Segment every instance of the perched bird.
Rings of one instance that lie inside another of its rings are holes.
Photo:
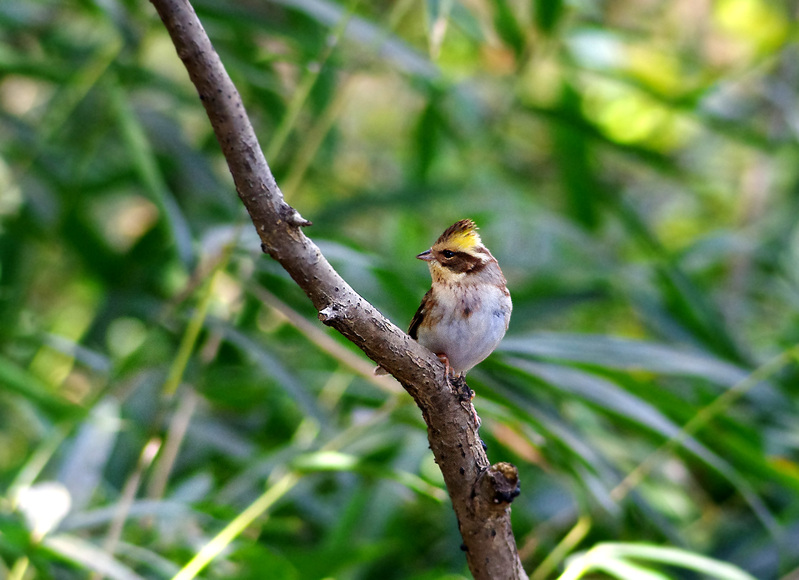
[[[506,281],[497,261],[483,244],[473,221],[466,219],[457,222],[445,230],[431,248],[417,255],[418,259],[427,261],[432,279],[432,287],[425,295],[411,322],[408,335],[438,355],[447,368],[447,373],[461,377],[484,359],[497,347],[507,330],[512,308],[512,304]]]

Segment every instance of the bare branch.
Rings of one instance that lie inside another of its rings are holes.
[[[441,469],[457,516],[470,569],[476,579],[527,579],[519,559],[511,529],[509,504],[518,493],[518,477],[514,466],[504,463],[490,466],[473,417],[473,408],[457,385],[448,384],[443,366],[434,355],[389,321],[349,286],[330,265],[317,247],[300,229],[311,224],[285,202],[262,152],[239,95],[188,0],[151,0],[164,23],[202,101],[227,161],[239,196],[247,209],[262,241],[262,248],[281,264],[312,301],[323,323],[336,329],[363,350],[366,355],[396,377],[422,410],[432,451]]]

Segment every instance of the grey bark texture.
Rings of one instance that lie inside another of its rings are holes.
[[[370,358],[396,377],[420,408],[428,428],[430,447],[441,470],[457,517],[469,568],[476,580],[527,579],[520,561],[510,523],[510,502],[519,492],[517,469],[508,463],[490,464],[478,434],[466,384],[452,384],[446,377],[444,367],[434,354],[420,345],[387,319],[348,285],[331,266],[314,243],[303,233],[302,228],[311,224],[285,202],[260,147],[239,95],[188,0],[151,0],[169,33],[205,108],[230,169],[239,196],[246,208],[262,242],[262,249],[282,265],[313,303],[323,323],[334,328],[354,343]]]

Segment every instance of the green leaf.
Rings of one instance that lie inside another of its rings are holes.
[[[550,34],[554,33],[556,28],[563,16],[564,10],[564,0],[533,0],[534,11],[535,19],[538,29],[545,34]]]
[[[708,575],[719,580],[756,580],[753,576],[734,565],[683,549],[672,547],[643,544],[621,543],[605,543],[597,545],[594,549],[620,558],[644,560],[650,562],[656,562],[684,568]]]
[[[494,23],[496,31],[505,44],[513,50],[517,58],[523,54],[526,44],[525,35],[508,1],[509,0],[495,0],[494,5]]]
[[[547,359],[583,363],[631,372],[638,371],[648,371],[658,374],[699,377],[720,385],[731,386],[749,375],[746,370],[698,349],[694,349],[666,344],[604,335],[537,332],[519,336],[509,336],[500,345],[501,351],[523,354]]]
[[[570,212],[575,220],[587,229],[592,230],[598,227],[600,219],[599,211],[600,205],[607,193],[597,174],[597,170],[594,165],[594,155],[593,144],[580,130],[569,124],[553,124],[551,128],[553,139],[553,147],[554,159],[560,171],[561,180],[569,202]],[[563,83],[561,108],[565,113],[578,118],[582,116],[581,94],[568,83]]]
[[[83,411],[80,407],[52,392],[48,386],[28,371],[4,356],[0,355],[0,385],[20,395],[55,417],[61,417]]]

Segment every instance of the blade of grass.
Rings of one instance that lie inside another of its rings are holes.
[[[187,389],[181,393],[180,401],[171,421],[163,451],[160,456],[148,485],[147,495],[151,500],[162,497],[166,488],[168,479],[178,455],[180,447],[184,439],[193,415],[198,403],[199,398],[193,389]]]
[[[161,446],[160,440],[152,439],[145,444],[140,454],[135,470],[128,478],[123,488],[107,535],[103,545],[103,550],[109,555],[114,553],[122,535],[123,529],[136,496],[142,476],[158,453]],[[104,572],[96,569],[90,580],[103,580]]]
[[[546,580],[550,575],[566,557],[585,537],[591,529],[591,518],[586,515],[582,515],[572,528],[539,565],[530,576],[530,580]]]
[[[52,552],[72,562],[106,576],[114,580],[144,580],[144,578],[102,550],[90,543],[75,536],[60,534],[55,536],[46,536],[42,542],[42,546]]]
[[[683,549],[646,544],[628,543],[602,543],[595,546],[591,551],[603,558],[608,557],[616,559],[636,559],[676,566],[712,576],[721,580],[755,580],[753,576],[733,565],[689,551]]]
[[[8,573],[7,580],[24,580],[26,574],[30,564],[30,561],[28,557],[23,556],[15,561],[11,569]]]
[[[199,303],[192,316],[183,335],[180,345],[162,390],[164,395],[171,397],[177,390],[206,319],[211,300],[213,296],[214,286],[222,271],[226,268],[236,244],[236,239],[241,230],[239,227],[235,236],[223,249],[221,259],[215,262],[214,268],[200,295]]]
[[[233,520],[198,552],[171,580],[192,580],[238,536],[257,519],[265,514],[270,507],[287,493],[300,481],[300,477],[292,472],[288,472],[281,476],[259,497]]]
[[[505,338],[499,350],[558,360],[585,363],[632,372],[642,370],[664,375],[700,377],[724,386],[732,386],[748,375],[747,370],[703,351],[649,341],[635,340],[605,335],[537,332]]]
[[[603,543],[596,546],[584,554],[573,560],[558,580],[576,580],[595,570],[603,571],[610,575],[623,580],[667,580],[667,576],[629,561],[629,558],[642,559],[697,571],[722,580],[756,580],[751,575],[729,564],[680,549],[636,544],[615,544]]]
[[[338,89],[335,96],[330,101],[309,133],[303,139],[303,144],[285,179],[282,189],[287,200],[292,201],[292,196],[297,190],[307,170],[329,131],[343,110],[348,101],[349,90],[351,83],[351,78],[345,81]]]

